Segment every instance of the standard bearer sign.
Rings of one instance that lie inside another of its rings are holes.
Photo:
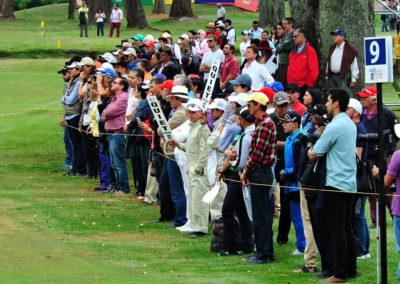
[[[164,138],[165,142],[167,142],[172,139],[173,139],[172,133],[168,123],[165,117],[159,104],[156,96],[151,96],[146,98],[149,104],[153,114],[160,128]]]
[[[374,83],[393,82],[393,68],[392,41],[392,37],[386,36],[384,37],[372,37],[364,38],[365,67],[365,83]]]
[[[221,62],[217,59],[214,59],[210,70],[210,74],[207,81],[202,99],[202,102],[203,110],[205,110],[211,99],[213,90],[215,85],[219,70]]]

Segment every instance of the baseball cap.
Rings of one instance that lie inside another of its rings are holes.
[[[155,45],[154,41],[150,40],[148,40],[145,44],[146,47],[155,47]]]
[[[114,80],[116,77],[116,75],[113,69],[109,68],[105,68],[107,69],[102,70],[97,73],[97,75],[108,76],[113,78]]]
[[[286,92],[291,91],[297,93],[295,92],[300,92],[300,90],[297,84],[293,83],[290,83],[290,85],[289,83],[285,89]]]
[[[226,106],[226,102],[225,100],[220,98],[216,98],[211,104],[209,104],[207,108],[210,109],[217,109],[222,110],[224,111]]]
[[[188,98],[188,88],[184,86],[174,86],[172,87],[171,96],[174,96],[182,98]],[[165,82],[172,81],[172,85],[173,84],[173,80],[168,80]]]
[[[230,81],[231,84],[234,85],[241,85],[243,84],[251,88],[252,82],[252,81],[251,77],[247,74],[241,74],[235,79]]]
[[[252,115],[251,115],[249,110],[247,106],[244,106],[237,109],[236,108],[235,114],[239,116],[239,117],[247,122],[252,123],[256,122],[255,121],[255,117]]]
[[[277,105],[281,105],[285,103],[289,103],[289,98],[287,93],[282,91],[278,91],[280,92],[275,93],[275,95],[273,99],[273,103],[275,103]]]
[[[59,74],[64,74],[68,72],[68,69],[65,67],[64,67],[60,70],[56,72]]]
[[[273,101],[274,95],[275,95],[275,91],[268,87],[265,87],[259,90],[253,90],[253,92],[260,92],[265,94],[268,98],[270,102]]]
[[[259,92],[253,92],[246,100],[246,102],[254,101],[260,104],[265,106],[267,105],[269,100],[268,100],[267,96],[263,93]]]
[[[94,62],[92,58],[88,57],[84,57],[80,62],[79,64],[78,62],[79,67],[82,67],[86,65],[93,66],[94,66]]]
[[[163,89],[164,88],[169,89],[171,91],[173,88],[173,80],[167,80],[165,81],[161,84],[157,85],[157,88]]]
[[[376,97],[377,95],[377,89],[374,87],[367,87],[362,90],[363,91],[356,93],[361,97],[365,98],[371,96],[372,96]]]
[[[192,98],[185,104],[182,105],[186,108],[185,109],[196,112],[198,111],[202,111],[202,103],[199,99],[195,98]]]
[[[183,34],[178,38],[189,39],[189,36],[187,34]]]
[[[133,48],[128,48],[126,51],[122,52],[124,55],[132,55],[136,56],[136,50]]]
[[[228,100],[231,102],[235,102],[239,104],[241,106],[245,106],[247,105],[247,101],[246,101],[249,96],[249,95],[245,93],[241,93],[235,96],[230,96]]]
[[[344,37],[345,39],[346,37],[346,32],[341,29],[337,29],[337,30],[331,32],[331,35],[340,35]]]
[[[100,57],[104,58],[107,62],[112,64],[115,63],[116,63],[116,59],[115,58],[110,52],[107,52],[100,56]]]
[[[248,35],[249,34],[248,31],[244,30],[246,31],[242,31],[241,34],[242,35]]]
[[[361,115],[362,113],[362,107],[361,103],[357,99],[351,98],[350,99],[348,106],[349,107],[353,108],[355,110]]]
[[[327,110],[325,105],[321,104],[318,104],[314,106],[313,107],[308,109],[307,112],[312,115],[318,115],[323,116],[321,115],[327,114]]]
[[[165,75],[161,73],[158,73],[154,75],[153,78],[162,78],[164,81],[167,80],[166,76]]]
[[[194,78],[201,79],[199,75],[194,74],[190,74],[189,77],[191,79],[196,79]]]
[[[154,43],[154,37],[150,34],[149,34],[145,36],[144,39],[145,42],[149,41],[153,41]]]
[[[326,126],[332,119],[332,118],[329,114],[325,114],[323,115],[317,115],[314,117],[317,122],[317,125],[322,126],[320,125]]]
[[[72,62],[70,65],[66,66],[67,69],[78,68],[80,68],[78,64],[78,62]]]
[[[300,126],[301,120],[301,115],[294,111],[290,111],[283,117],[285,118],[280,118],[278,119],[287,122],[297,122]]]
[[[162,35],[163,38],[171,38],[171,34],[170,34],[166,32],[165,31]]]
[[[117,50],[111,53],[115,56],[117,56],[119,54],[120,50],[121,49],[117,49]]]
[[[133,35],[132,39],[142,41],[144,41],[144,39],[143,35],[139,34],[138,34],[134,36]]]

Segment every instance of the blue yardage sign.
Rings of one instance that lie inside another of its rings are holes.
[[[371,37],[369,38],[364,38],[365,69],[365,79],[366,83],[372,83],[393,82],[393,73],[392,50],[392,37]]]

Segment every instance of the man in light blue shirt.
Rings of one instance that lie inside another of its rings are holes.
[[[353,195],[348,192],[356,192],[356,141],[357,131],[355,125],[345,113],[349,102],[349,96],[345,89],[330,89],[326,106],[329,114],[333,115],[333,120],[326,128],[314,147],[309,150],[308,155],[312,161],[326,154],[327,155],[326,166],[326,188],[332,191],[324,192],[325,198],[325,203],[323,209],[328,230],[332,237],[332,245],[335,258],[333,276],[325,281],[335,283],[346,282],[348,278],[352,278],[356,276],[356,243],[352,227]]]

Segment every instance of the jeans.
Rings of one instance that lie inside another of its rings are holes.
[[[357,237],[359,241],[359,243],[357,251],[357,255],[358,257],[363,256],[369,253],[370,237],[370,235],[368,225],[366,220],[365,215],[364,209],[366,204],[367,196],[363,197],[358,198],[356,203],[355,210],[355,227],[354,229]]]
[[[120,35],[120,27],[121,23],[116,23],[110,22],[110,30],[109,37],[112,37],[113,36],[113,32],[114,28],[117,30],[117,34],[116,37],[118,38]]]
[[[100,177],[101,183],[100,187],[106,187],[110,185],[111,185],[111,167],[109,159],[107,153],[108,152],[104,150],[105,146],[104,143],[100,143],[99,159],[101,164],[100,169]]]
[[[159,179],[159,188],[160,210],[160,219],[163,221],[173,220],[175,215],[175,209],[174,204],[172,200],[170,188],[170,184],[168,172],[167,167],[168,161],[169,160],[164,158],[163,161],[163,165]]]
[[[295,229],[296,237],[296,246],[299,251],[303,253],[305,249],[306,245],[306,240],[305,238],[303,225],[301,212],[300,205],[300,198],[299,191],[293,191],[295,192],[290,192],[287,196],[289,200],[290,206],[291,219],[293,223]]]
[[[393,224],[395,236],[397,251],[399,254],[400,252],[400,216],[398,216],[394,215],[393,218],[394,221]],[[400,264],[399,262],[397,274],[399,284],[400,282]],[[398,198],[397,196],[396,198]]]
[[[72,169],[72,173],[78,173],[76,174],[86,175],[87,170],[86,167],[86,163],[84,153],[83,145],[81,136],[78,130],[73,128],[68,127],[69,135],[73,145],[74,155],[74,160]],[[66,123],[71,126],[78,128],[79,124],[80,116],[78,115],[72,118],[73,119],[66,120]]]
[[[98,22],[96,23],[97,27],[97,36],[99,36],[100,35],[100,31],[102,36],[104,36],[104,22]]]
[[[338,192],[325,192],[325,204],[326,220],[328,227],[328,229],[332,237],[332,241],[331,246],[333,247],[335,260],[334,275],[335,277],[343,279],[354,277],[356,274],[356,240],[353,232],[352,223],[352,218],[354,209],[353,204],[353,197],[352,195],[331,187],[327,188]]]
[[[384,31],[388,32],[389,31],[388,28],[387,24],[387,20],[383,20],[382,22],[382,26],[381,31],[384,32]]]
[[[224,224],[222,248],[226,251],[233,253],[242,250],[246,253],[251,252],[254,246],[252,238],[252,223],[249,218],[243,198],[242,185],[241,183],[233,182],[229,182],[222,209],[222,216]],[[234,172],[237,177],[227,174],[227,178],[231,179],[240,180],[238,173]],[[239,237],[236,228],[237,221],[235,219],[235,215],[239,219],[240,233]],[[241,247],[237,247],[239,238],[241,241]],[[233,173],[233,170],[228,172]]]
[[[123,130],[112,135],[108,135],[107,139],[109,144],[109,154],[111,165],[114,171],[116,191],[121,191],[125,193],[130,193],[130,189],[129,184],[128,175],[125,158],[126,149],[125,146],[125,135],[114,135],[117,134],[124,134]]]
[[[74,151],[72,142],[69,135],[68,127],[66,126],[64,126],[64,132],[63,139],[65,146],[66,151],[65,164],[70,165],[74,164],[73,163],[74,157]]]
[[[269,186],[250,185],[251,202],[252,206],[253,227],[256,249],[256,259],[263,260],[272,259],[274,254],[273,243],[273,232],[272,228],[274,213],[274,206],[275,206],[273,193],[273,189]],[[265,184],[271,185],[273,181],[273,175],[271,166],[258,166],[249,176],[250,183]]]
[[[175,217],[173,222],[175,226],[183,225],[187,222],[186,209],[186,197],[184,189],[182,176],[178,165],[175,161],[167,159],[167,168],[170,188],[171,198],[175,205]]]
[[[86,24],[80,24],[80,37],[83,37],[83,28],[85,31],[85,37],[88,37],[88,23],[84,23]]]

